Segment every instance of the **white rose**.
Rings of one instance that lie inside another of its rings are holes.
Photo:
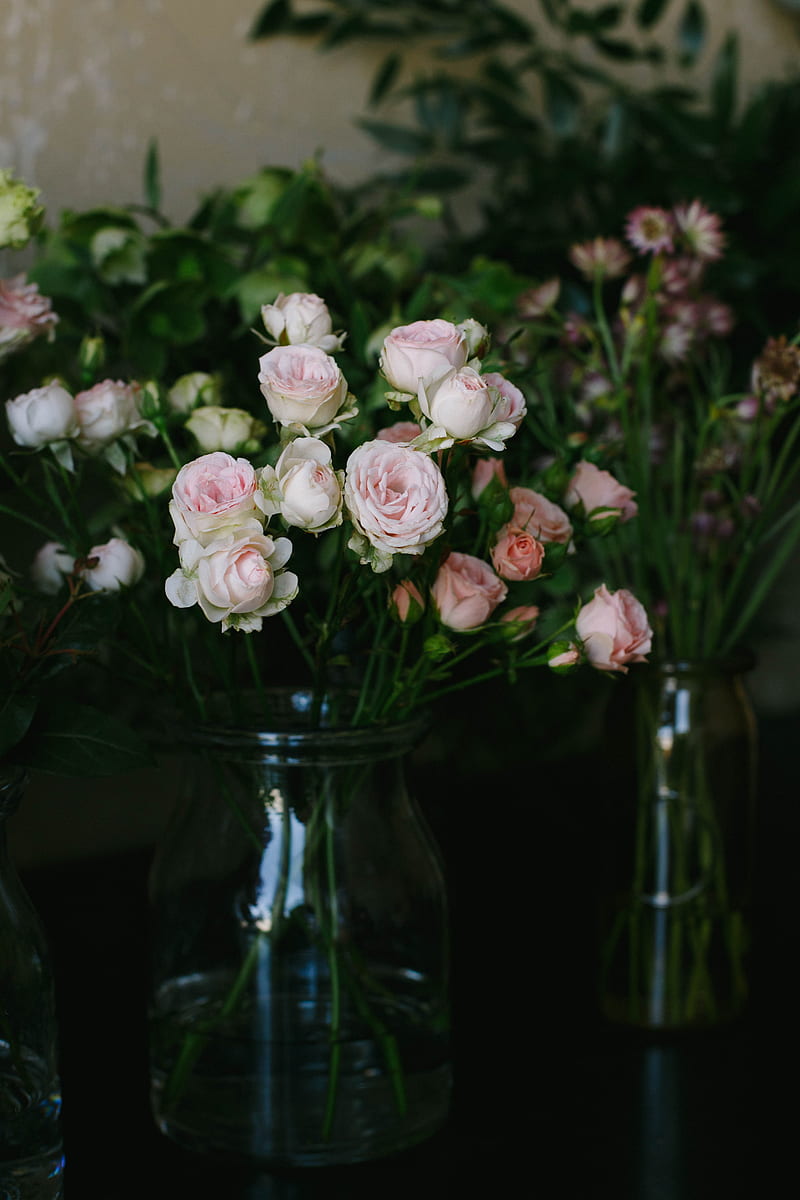
[[[309,430],[329,429],[343,407],[348,395],[347,383],[336,361],[318,347],[304,344],[275,347],[259,360],[259,384],[273,418],[281,425],[297,425]]]
[[[197,604],[210,622],[221,623],[222,630],[233,628],[245,632],[256,632],[261,629],[263,617],[273,615],[287,606],[297,594],[297,576],[283,569],[291,554],[292,546],[288,538],[272,538],[264,533],[239,535],[231,532],[204,546],[195,541],[184,542],[180,549],[181,567],[165,581],[166,596],[175,607],[184,608]]]
[[[52,383],[18,396],[5,404],[9,427],[15,442],[19,445],[31,448],[40,448],[45,445],[77,436],[79,428],[74,401],[69,392],[60,384]]]
[[[489,385],[477,371],[470,367],[464,367],[459,370],[452,370],[427,388],[421,387],[418,398],[421,410],[435,426],[445,431],[448,436],[461,441],[474,439],[480,432],[491,425],[496,398]]]
[[[173,487],[169,509],[175,528],[175,544],[191,539],[207,544],[226,530],[245,528],[258,533],[263,523],[258,477],[251,463],[245,458],[235,458],[219,450],[203,456],[184,465],[177,474]]]
[[[145,567],[145,561],[141,552],[122,539],[114,536],[106,543],[92,547],[87,556],[87,565],[80,570],[80,574],[92,591],[115,591],[134,585],[142,577]]]
[[[307,344],[316,346],[329,353],[341,349],[345,336],[335,336],[332,331],[332,320],[326,303],[317,294],[296,292],[288,295],[280,294],[273,303],[262,305],[261,316],[268,333],[280,344]]]
[[[37,590],[45,594],[56,594],[62,586],[66,576],[70,575],[73,569],[75,561],[73,556],[67,553],[63,546],[54,541],[45,542],[34,557],[30,570],[31,579]]]
[[[200,405],[218,405],[221,399],[221,387],[219,379],[215,376],[204,372],[197,371],[184,374],[177,379],[167,392],[167,403],[172,411],[185,414]]]
[[[207,452],[218,451],[234,452],[258,438],[266,430],[262,423],[257,421],[252,415],[241,409],[216,406],[201,406],[194,410],[186,423],[186,427],[192,434],[196,440],[200,449]]]
[[[388,570],[394,554],[420,555],[441,532],[448,507],[448,499],[443,478],[434,461],[427,455],[406,445],[376,439],[362,444],[352,452],[347,462],[345,480],[345,502],[356,532],[348,544],[377,572]]]
[[[468,341],[464,331],[444,319],[423,320],[396,327],[385,337],[380,358],[380,371],[391,387],[397,391],[417,395],[420,384],[427,386],[453,369],[459,369],[466,364],[469,352]]]
[[[152,430],[151,426],[142,416],[139,408],[140,388],[137,384],[126,384],[120,381],[105,380],[75,395],[75,406],[80,429],[78,442],[89,452],[99,450],[127,434],[142,429]]]
[[[289,443],[281,454],[274,468],[264,467],[261,476],[261,487],[268,499],[266,511],[270,513],[279,511],[286,523],[316,534],[340,524],[342,519],[342,490],[343,472],[337,472],[331,464],[331,450],[322,440],[310,437],[296,439]]]

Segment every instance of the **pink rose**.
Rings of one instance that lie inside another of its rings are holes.
[[[308,430],[320,430],[330,428],[349,396],[347,383],[338,365],[332,357],[317,346],[306,344],[277,346],[259,359],[259,384],[273,418],[282,426],[297,424]]]
[[[99,450],[129,433],[151,428],[141,415],[140,406],[141,389],[138,384],[127,384],[121,381],[105,380],[75,395],[74,404],[80,430],[78,441],[89,452]]]
[[[534,579],[540,573],[544,557],[544,545],[530,533],[512,525],[505,525],[499,532],[497,540],[491,550],[492,563],[498,575],[509,581],[520,582]]]
[[[459,552],[451,552],[440,567],[431,590],[431,596],[442,624],[456,631],[464,631],[474,629],[486,623],[494,611],[507,595],[507,587],[486,562],[473,556]]]
[[[280,294],[273,303],[261,306],[261,317],[268,332],[279,344],[307,344],[317,346],[329,354],[341,348],[345,337],[333,334],[331,316],[324,300],[316,294],[296,292],[286,295]]]
[[[205,545],[223,530],[247,525],[255,533],[261,525],[261,515],[257,505],[260,498],[256,473],[249,461],[243,458],[234,458],[226,452],[216,451],[202,456],[183,466],[178,473],[172,488],[172,498],[169,508],[175,528],[175,544],[194,538]]]
[[[344,492],[346,506],[354,526],[354,535],[348,544],[378,571],[388,570],[394,554],[420,555],[441,532],[448,507],[448,499],[443,477],[434,461],[426,454],[406,445],[373,439],[361,444],[350,455],[346,465]]]
[[[532,605],[514,607],[501,615],[501,621],[508,634],[511,641],[516,642],[528,636],[534,629],[540,614],[540,607]]]
[[[486,372],[482,377],[485,382],[496,388],[500,398],[495,409],[494,416],[495,421],[510,422],[518,430],[527,410],[525,398],[521,390],[498,372]]]
[[[180,549],[181,567],[164,582],[167,599],[176,607],[187,608],[197,604],[209,622],[220,623],[223,631],[232,628],[245,632],[256,632],[261,629],[263,617],[273,615],[289,605],[298,592],[297,576],[283,569],[291,554],[291,542],[286,538],[274,539],[262,532],[239,534],[235,532],[222,536],[204,547],[197,541],[183,542]]]
[[[42,334],[51,337],[59,317],[52,311],[50,298],[42,296],[36,284],[25,282],[25,276],[21,274],[12,278],[0,281],[0,361],[22,348]]]
[[[468,356],[468,343],[464,332],[448,321],[438,318],[433,320],[422,320],[394,328],[384,339],[379,366],[384,377],[394,390],[417,395],[420,386],[433,383],[453,368],[457,370],[466,364]]]
[[[118,591],[122,588],[133,586],[143,575],[145,568],[144,556],[138,550],[122,539],[115,537],[105,543],[91,548],[79,573],[92,591]]]
[[[611,473],[601,469],[591,462],[583,460],[578,463],[569,483],[565,499],[566,503],[570,508],[582,503],[586,515],[592,519],[600,519],[617,511],[621,522],[628,521],[637,514],[638,507],[633,498],[635,493],[615,479]],[[595,510],[599,510],[594,517],[592,515]]]
[[[390,598],[390,611],[401,624],[413,624],[423,615],[425,608],[425,601],[417,586],[410,579],[403,579],[394,589]]]
[[[576,631],[591,665],[602,670],[627,672],[626,663],[644,662],[651,648],[652,633],[645,608],[630,591],[623,589],[611,593],[604,583],[594,591],[594,598],[581,608],[576,619]]]
[[[453,369],[436,380],[421,386],[418,395],[420,407],[425,416],[437,427],[443,429],[448,436],[461,441],[471,440],[493,423],[497,394],[474,368],[466,366],[459,369]]]
[[[421,432],[421,428],[418,423],[409,421],[400,421],[379,430],[376,434],[376,439],[400,443],[408,443],[414,440]]]
[[[569,544],[573,531],[567,514],[556,504],[543,495],[531,489],[522,487],[512,487],[509,494],[514,506],[514,514],[511,523],[517,527],[528,531],[543,543]]]
[[[493,457],[479,459],[475,464],[472,476],[472,495],[476,500],[493,478],[497,478],[503,486],[507,486],[507,481],[504,463],[501,459]]]

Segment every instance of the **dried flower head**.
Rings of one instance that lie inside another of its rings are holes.
[[[625,227],[625,235],[630,244],[641,254],[649,253],[672,252],[675,228],[672,215],[663,208],[651,206],[639,206],[628,215]]]
[[[598,275],[605,278],[615,278],[623,275],[631,261],[630,255],[620,240],[615,238],[596,237],[588,241],[574,244],[569,249],[569,257],[574,266],[589,280],[594,280]]]
[[[753,365],[751,383],[753,390],[776,402],[786,402],[796,394],[800,385],[800,349],[796,344],[788,342],[784,334],[768,339],[762,352]]]
[[[697,199],[690,203],[676,205],[673,210],[674,222],[681,235],[682,240],[693,255],[707,262],[719,259],[722,255],[726,240],[721,228],[720,218],[709,210]]]

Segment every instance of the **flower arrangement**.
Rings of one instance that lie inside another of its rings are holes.
[[[549,478],[562,480],[568,509],[575,523],[614,525],[614,539],[593,538],[591,547],[605,579],[625,581],[645,603],[654,626],[654,649],[661,658],[712,659],[741,646],[800,534],[800,509],[794,492],[799,464],[793,450],[800,431],[800,350],[797,337],[770,336],[738,387],[732,378],[735,313],[708,288],[708,273],[726,252],[726,238],[719,217],[698,200],[667,208],[640,205],[627,216],[624,238],[600,237],[573,245],[569,256],[584,284],[551,279],[519,296],[518,309],[527,330],[531,385],[530,430],[553,449]]]
[[[528,433],[551,450],[539,459],[541,476],[579,530],[598,529],[583,559],[611,585],[624,580],[645,605],[653,625],[652,662],[634,681],[635,694],[624,724],[630,753],[612,765],[617,835],[608,857],[621,861],[602,965],[619,992],[615,1018],[678,1027],[713,1023],[740,1013],[747,994],[749,873],[746,867],[753,817],[753,718],[736,672],[770,589],[795,548],[800,530],[797,443],[800,429],[800,337],[771,336],[739,382],[733,335],[736,314],[712,292],[712,269],[726,253],[727,241],[719,216],[697,200],[669,207],[640,205],[628,214],[622,237],[598,237],[573,245],[569,256],[579,280],[548,279],[527,290],[517,302],[524,329],[517,350],[531,384]],[[619,819],[627,793],[632,803],[628,821]]]
[[[643,608],[628,591],[603,592],[578,611],[544,613],[546,584],[578,542],[566,512],[524,484],[510,487],[494,461],[525,419],[525,396],[486,360],[490,336],[481,324],[434,319],[393,327],[383,340],[379,377],[364,406],[358,405],[335,358],[343,343],[324,301],[313,293],[292,293],[262,307],[265,346],[253,374],[276,436],[261,415],[222,404],[212,377],[196,371],[164,385],[103,379],[72,390],[65,375],[5,401],[13,448],[2,460],[15,497],[37,498],[36,511],[4,502],[3,513],[48,536],[33,556],[28,583],[56,595],[115,595],[121,615],[105,660],[144,697],[167,693],[183,715],[203,716],[214,691],[234,702],[242,689],[290,679],[310,681],[320,704],[333,686],[357,690],[354,722],[374,722],[415,709],[475,681],[548,663],[560,671],[585,658],[604,669],[622,670],[649,650],[649,628]],[[80,358],[86,384],[97,348],[90,338]],[[276,635],[271,618],[280,614],[286,636]]]

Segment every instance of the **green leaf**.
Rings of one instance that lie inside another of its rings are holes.
[[[641,0],[635,13],[636,24],[643,30],[647,30],[653,27],[661,18],[670,0]]]
[[[271,0],[256,16],[247,35],[248,39],[253,41],[263,39],[290,31],[292,26],[292,14],[290,0]]]
[[[585,35],[590,36],[599,35],[617,27],[624,14],[624,7],[618,4],[605,5],[601,8],[592,12],[580,10],[575,10],[570,13],[567,20],[567,32],[572,36]]]
[[[22,694],[15,694],[0,702],[0,758],[8,753],[25,736],[32,722],[38,704],[34,697]]]
[[[126,724],[91,706],[76,704],[40,708],[34,734],[21,745],[18,752],[24,765],[46,773],[72,775],[108,775],[152,765],[152,754],[141,738]]]
[[[703,49],[706,33],[706,19],[704,11],[698,0],[690,0],[687,4],[678,27],[678,43],[682,64],[688,66],[694,62]]]
[[[392,53],[383,60],[373,80],[368,99],[368,106],[373,107],[380,103],[390,90],[398,75],[402,62],[401,56],[397,53]]]
[[[617,61],[633,61],[640,57],[640,53],[632,43],[616,39],[601,37],[595,37],[592,42],[596,48],[607,57]]]
[[[546,72],[543,77],[545,108],[551,128],[561,137],[573,135],[577,128],[581,102],[581,95],[564,76],[553,72]]]
[[[144,187],[145,203],[154,212],[160,211],[161,197],[160,164],[157,141],[153,138],[149,142],[145,162]]]
[[[428,133],[397,125],[362,118],[356,123],[367,132],[382,146],[388,150],[403,154],[420,155],[432,149],[432,139]]]
[[[735,33],[730,33],[724,41],[716,56],[712,70],[711,99],[715,122],[720,130],[729,128],[733,120],[736,103],[738,84],[739,46],[738,39]]]

